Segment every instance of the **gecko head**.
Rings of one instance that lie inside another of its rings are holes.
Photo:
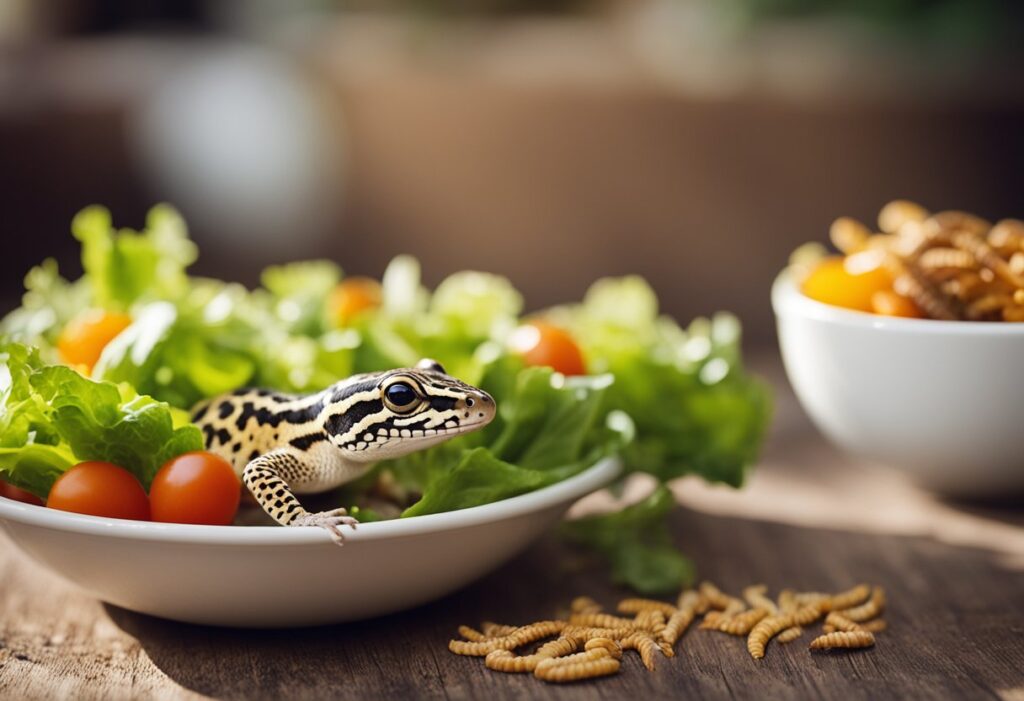
[[[348,459],[361,462],[370,462],[397,457],[435,445],[458,435],[478,429],[490,423],[496,415],[496,404],[490,395],[447,374],[442,366],[434,360],[424,359],[414,368],[405,368],[363,375],[342,386],[328,405],[325,425],[332,442],[343,451]]]

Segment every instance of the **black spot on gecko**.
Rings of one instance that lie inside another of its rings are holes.
[[[330,435],[341,435],[345,433],[358,423],[368,416],[381,412],[383,408],[383,402],[379,399],[360,402],[351,407],[345,412],[329,416],[325,423],[325,428]],[[375,433],[377,428],[387,422],[365,427],[366,432]]]
[[[221,402],[218,408],[218,414],[220,419],[227,419],[231,414],[234,410],[235,406],[232,402],[226,400]]]
[[[241,441],[239,441],[234,444],[233,444],[231,448],[232,452],[236,453],[240,451],[241,449]]]
[[[192,423],[198,423],[204,418],[207,413],[209,409],[210,405],[209,403],[203,403],[195,412],[192,417]]]
[[[211,425],[205,424],[201,428],[205,436],[205,443],[206,447],[211,447],[215,431]]]
[[[222,428],[217,431],[216,434],[218,441],[223,445],[227,445],[230,441],[233,435],[226,429]]]
[[[253,450],[250,454],[248,458],[249,461],[255,460],[260,455],[259,451],[255,450]]]
[[[276,410],[263,407],[256,408],[253,402],[246,402],[242,405],[241,410],[235,422],[238,429],[242,431],[253,417],[261,425],[268,425],[275,428],[283,422],[295,424],[311,422],[318,415],[323,406],[323,401],[321,400],[305,408],[285,410]]]
[[[430,404],[431,408],[437,411],[450,411],[454,408],[457,401],[455,398],[447,397],[430,397]]]
[[[313,445],[321,441],[326,441],[328,437],[324,432],[316,432],[314,433],[308,434],[296,437],[290,441],[290,445],[301,450],[307,450]]]

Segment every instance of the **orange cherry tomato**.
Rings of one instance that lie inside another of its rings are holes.
[[[873,294],[871,299],[873,312],[880,315],[910,318],[920,318],[924,316],[921,310],[913,300],[890,290],[879,290]]]
[[[872,295],[880,290],[890,290],[892,286],[892,278],[881,264],[881,258],[873,250],[848,256],[846,259],[839,257],[826,258],[815,267],[803,282],[802,287],[804,294],[818,301],[837,306],[867,312],[873,312]]]
[[[32,493],[14,486],[0,479],[0,496],[17,501],[40,506],[44,505],[44,502]]]
[[[78,464],[63,474],[52,486],[47,501],[47,507],[77,513],[114,518],[141,520],[150,520],[149,501],[143,488],[135,476],[123,468],[108,462],[90,461]]]
[[[91,309],[81,313],[69,322],[62,331],[57,344],[60,357],[68,364],[74,366],[84,366],[90,371],[98,360],[105,346],[131,324],[131,318],[125,314],[97,309]]]
[[[365,312],[379,307],[382,300],[382,292],[380,283],[371,278],[363,277],[350,277],[338,284],[332,292],[329,304],[334,319],[338,325],[343,326],[349,325],[356,317]]]
[[[150,491],[150,499],[153,520],[161,522],[215,525],[231,525],[238,509],[241,493],[241,483],[232,466],[224,459],[206,451],[196,451],[183,454],[165,463],[154,478]]]
[[[533,321],[522,325],[513,332],[509,341],[511,349],[523,359],[527,366],[548,366],[565,375],[582,375],[587,373],[582,353],[570,334],[561,328],[542,321]]]

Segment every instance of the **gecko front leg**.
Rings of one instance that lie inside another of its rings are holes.
[[[242,473],[242,479],[261,507],[276,521],[285,526],[312,526],[321,527],[328,531],[335,543],[342,546],[344,538],[341,528],[345,524],[355,529],[358,520],[347,515],[346,509],[342,508],[322,512],[312,513],[303,508],[289,486],[309,473],[311,469],[300,456],[285,449],[270,452],[260,456],[248,463]]]

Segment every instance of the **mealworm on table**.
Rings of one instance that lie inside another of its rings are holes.
[[[636,632],[621,641],[623,649],[633,649],[637,650],[645,667],[652,672],[655,668],[655,652],[659,650],[658,644],[650,634],[645,632]]]
[[[661,633],[662,640],[670,646],[674,645],[693,621],[701,602],[701,596],[692,590],[688,590],[679,597],[679,609],[670,617]]]
[[[661,601],[643,598],[628,598],[620,601],[617,606],[618,613],[637,614],[649,610],[654,610],[662,612],[666,618],[676,613],[677,607],[665,602]]]
[[[598,648],[605,648],[613,658],[620,659],[622,656],[622,646],[618,641],[608,638],[594,638],[587,641],[585,645],[585,650],[587,651]]]
[[[750,607],[755,609],[760,608],[767,610],[771,614],[778,613],[778,606],[766,595],[767,587],[763,584],[747,586],[742,593],[743,598]]]
[[[574,613],[570,615],[569,623],[574,625],[611,628],[634,627],[635,624],[633,619],[616,616],[612,614],[602,613]]]
[[[562,632],[563,636],[585,641],[596,638],[610,638],[616,640],[620,640],[632,634],[635,630],[634,626],[627,627],[612,628],[571,625],[565,628]]]
[[[858,631],[837,631],[823,635],[811,641],[810,650],[848,649],[861,648],[873,646],[875,642],[875,636],[867,631],[862,630]]]
[[[543,621],[521,627],[506,635],[475,642],[469,642],[462,640],[450,640],[449,649],[456,654],[472,656],[484,656],[493,651],[500,649],[511,650],[526,644],[561,632],[568,625],[563,621]]]
[[[575,652],[579,646],[577,639],[563,636],[548,642],[538,648],[534,655],[541,658],[550,657],[561,657]]]
[[[597,613],[601,612],[602,608],[595,600],[588,596],[581,596],[576,598],[571,602],[570,609],[572,613]]]
[[[783,644],[789,643],[799,638],[803,633],[803,628],[800,626],[793,626],[783,630],[775,636],[775,640]]]
[[[509,673],[519,673],[532,672],[540,661],[546,658],[541,658],[535,655],[519,656],[508,650],[499,649],[492,651],[485,656],[485,666],[491,670]]]
[[[826,617],[824,625],[827,628],[832,628],[832,630],[826,630],[826,632],[841,631],[847,632],[852,631],[864,630],[858,623],[850,619],[839,611],[832,611]]]
[[[760,659],[764,657],[766,647],[770,640],[784,630],[793,626],[794,622],[793,614],[782,614],[775,616],[770,616],[763,619],[756,624],[748,635],[747,642],[748,653],[755,659]]]
[[[489,621],[484,621],[481,625],[481,629],[483,633],[487,638],[500,637],[507,635],[513,632],[518,628],[515,626],[500,624]]]
[[[660,637],[666,626],[666,619],[665,615],[662,611],[653,609],[645,609],[636,615],[634,619],[634,623],[636,627],[650,632],[654,635]]]
[[[839,612],[846,617],[855,622],[866,621],[878,617],[883,611],[886,603],[884,590],[878,586],[873,587],[871,598],[866,602],[857,607],[849,608]]]
[[[732,635],[742,636],[746,636],[759,621],[769,615],[768,609],[758,608],[743,612],[732,617],[725,617],[718,625],[716,630]]]
[[[619,660],[609,657],[566,664],[538,665],[534,672],[535,676],[545,681],[557,683],[563,683],[604,676],[616,673],[620,668]]]
[[[859,584],[848,590],[830,596],[827,600],[827,610],[840,610],[850,608],[864,602],[871,594],[871,587],[867,584]]]

